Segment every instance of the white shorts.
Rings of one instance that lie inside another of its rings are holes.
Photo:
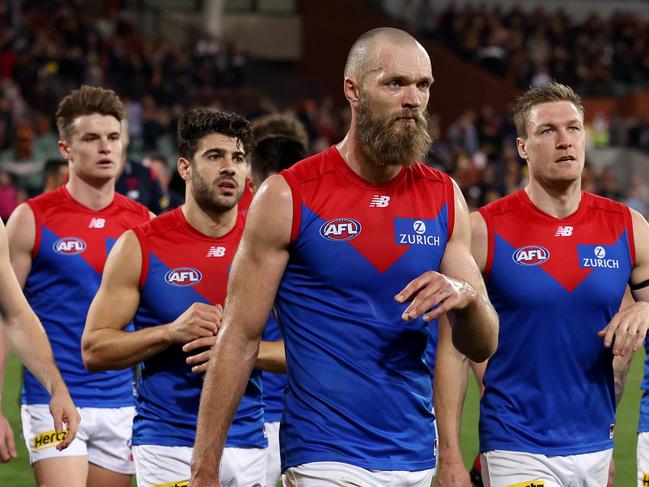
[[[45,459],[78,456],[87,456],[88,462],[109,470],[124,474],[133,474],[135,470],[131,450],[132,423],[135,412],[135,407],[109,408],[78,408],[81,419],[77,435],[73,442],[63,451],[56,450],[55,446],[62,438],[57,439],[48,405],[40,404],[36,405],[24,405],[20,408],[23,434],[29,455],[31,464]]]
[[[643,487],[649,484],[649,432],[638,433],[637,448],[637,464],[638,486]]]
[[[139,445],[133,447],[136,469],[137,487],[180,487],[187,486],[191,473],[192,447],[173,447],[154,445]],[[266,449],[258,448],[224,448],[221,464],[220,482],[223,487],[265,487],[265,473]]]
[[[267,487],[276,487],[281,479],[281,463],[279,441],[279,435],[280,421],[269,423],[263,424],[268,443],[266,466],[266,483]]]
[[[521,452],[498,450],[481,453],[482,474],[485,487],[526,487],[532,485],[536,487],[601,487],[607,485],[608,475],[613,449],[608,449],[602,451],[585,454],[549,457],[544,455]]]
[[[396,471],[368,470],[360,467],[338,462],[313,462],[286,469],[282,477],[284,487],[331,487],[343,485],[370,487],[430,487],[436,469],[417,471]]]

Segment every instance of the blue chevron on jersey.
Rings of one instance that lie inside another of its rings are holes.
[[[597,335],[619,309],[634,262],[633,234],[630,213],[624,205],[583,192],[578,210],[566,218],[558,219],[545,214],[535,207],[525,192],[521,191],[479,209],[488,229],[488,252],[486,270],[486,283],[490,298],[500,318],[499,347],[489,362],[484,379],[485,391],[481,401],[480,428],[481,451],[500,450],[520,451],[548,455],[575,455],[612,448],[611,425],[615,423],[615,401],[611,350],[604,347],[602,338]]]
[[[63,185],[63,187],[27,201],[33,212],[35,221],[35,240],[32,252],[32,264],[25,286],[25,293],[30,304],[40,319],[48,335],[58,367],[76,405],[84,407],[121,407],[133,404],[132,384],[133,372],[129,370],[89,373],[83,366],[80,350],[80,342],[88,309],[100,285],[101,275],[106,258],[117,237],[130,228],[148,220],[149,214],[146,208],[116,193],[112,203],[100,211],[91,210],[74,200]],[[47,392],[27,369],[23,383],[22,401],[26,404],[47,404],[50,400]],[[91,224],[100,220],[104,223],[99,227]]]
[[[211,238],[200,233],[187,223],[180,207],[133,230],[140,244],[142,256],[141,289],[140,300],[135,319],[136,328],[141,329],[172,322],[194,303],[224,304],[229,268],[242,234],[244,221],[240,215],[235,226],[228,234],[218,238]],[[133,428],[133,445],[194,446],[198,408],[203,380],[201,375],[193,373],[186,361],[189,354],[182,351],[181,345],[174,345],[143,362],[137,388],[136,411]],[[263,406],[259,371],[254,371],[251,377],[227,437],[226,447],[252,448],[265,447],[267,443],[263,431]]]
[[[282,173],[291,190],[293,201],[293,221],[291,254],[276,297],[276,309],[286,350],[288,383],[280,436],[283,469],[304,463],[319,461],[336,461],[378,470],[422,470],[434,467],[435,432],[433,422],[431,372],[425,356],[431,328],[438,325],[421,319],[405,321],[400,317],[408,304],[398,304],[393,298],[406,284],[426,271],[438,269],[453,228],[454,216],[454,191],[450,177],[420,164],[403,168],[393,180],[382,186],[371,185],[351,171],[334,147],[320,154],[300,162]],[[334,220],[341,225],[334,230],[344,238],[333,240],[322,237],[321,228]],[[401,243],[402,235],[416,237],[410,243]]]

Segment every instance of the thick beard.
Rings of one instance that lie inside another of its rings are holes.
[[[401,165],[408,166],[418,161],[422,161],[430,149],[432,139],[429,133],[430,116],[426,110],[420,112],[414,109],[403,110],[398,116],[407,116],[415,118],[415,126],[406,125],[399,131],[395,126],[398,122],[395,115],[388,118],[374,118],[368,97],[362,95],[358,111],[358,136],[360,147],[365,156],[377,165]]]
[[[215,194],[215,189],[204,180],[196,171],[192,171],[191,176],[191,188],[195,201],[202,210],[208,213],[221,213],[229,210],[236,206],[244,189],[238,186],[236,196],[233,198],[221,197]]]

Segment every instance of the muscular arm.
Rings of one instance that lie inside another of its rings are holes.
[[[439,447],[437,481],[436,485],[443,486],[470,486],[470,480],[468,472],[464,465],[460,444],[460,431],[462,412],[467,388],[468,362],[467,357],[458,351],[453,344],[451,327],[447,318],[443,317],[439,321],[439,338],[436,359],[434,386],[434,400]]]
[[[455,194],[455,224],[451,239],[448,241],[440,267],[440,272],[427,272],[410,282],[395,298],[399,303],[409,299],[414,299],[403,314],[404,319],[413,319],[423,314],[425,320],[435,319],[443,314],[448,313],[452,328],[452,337],[455,347],[475,362],[481,362],[489,358],[496,350],[498,337],[498,317],[487,296],[486,289],[478,268],[471,254],[471,232],[467,205],[458,187],[453,183]],[[438,305],[434,310],[430,311],[434,305]]]
[[[286,360],[283,340],[278,340],[276,341],[262,341],[260,344],[259,353],[256,362],[255,368],[268,371],[275,373],[286,373]]]
[[[290,189],[282,176],[272,176],[260,188],[249,211],[243,238],[234,260],[231,271],[223,323],[217,336],[202,392],[192,466],[192,487],[218,485],[219,465],[227,432],[256,360],[261,336],[272,306],[278,286],[289,258],[288,248],[292,221],[292,202]],[[262,274],[264,279],[257,279]]]
[[[140,299],[139,280],[142,263],[139,243],[133,231],[129,231],[120,237],[111,251],[105,265],[100,288],[89,309],[81,344],[83,361],[87,369],[92,371],[128,368],[164,350],[174,343],[185,343],[197,338],[214,336],[220,316],[215,307],[201,303],[196,303],[172,323],[155,326],[132,332],[123,331],[135,315]],[[188,330],[180,325],[188,325],[182,319],[190,316],[194,319],[191,325],[198,323],[195,329]]]
[[[460,446],[460,427],[462,411],[466,392],[468,362],[457,351],[452,344],[452,335],[449,326],[444,324],[440,320],[440,336],[438,348],[435,383],[435,402],[439,439],[439,460],[437,477],[439,485],[448,486],[471,486],[468,472],[463,462]],[[471,232],[471,253],[479,271],[483,272],[486,264],[488,236],[486,224],[480,214],[476,212],[470,216]],[[482,379],[485,367],[482,363],[477,364],[472,363],[476,377],[482,389]]]
[[[62,449],[68,446],[75,436],[79,421],[79,417],[55,362],[48,338],[39,320],[30,307],[22,291],[17,277],[12,268],[12,263],[16,261],[24,282],[31,266],[31,248],[33,244],[34,225],[33,214],[25,204],[22,210],[13,215],[9,224],[11,230],[9,238],[5,226],[0,223],[0,313],[5,324],[7,337],[23,364],[36,378],[51,395],[50,409],[55,420],[55,429],[60,433],[63,429],[63,423],[67,423],[68,435],[56,448]],[[9,239],[13,242],[11,260]]]
[[[613,360],[613,367],[615,390],[616,406],[618,406],[620,402],[632,360],[634,354],[627,354],[623,356],[619,355],[614,355]],[[629,288],[627,288],[620,309],[623,310],[632,306],[635,302]]]
[[[636,302],[629,306],[623,307],[599,333],[603,338],[605,347],[612,347],[615,356],[625,356],[631,351],[635,352],[643,345],[649,329],[649,286],[645,284],[649,279],[649,225],[642,215],[631,209],[635,249],[635,264],[632,270],[630,282],[633,297]]]

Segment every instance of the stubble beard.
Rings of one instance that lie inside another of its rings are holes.
[[[243,190],[242,186],[237,186],[237,193],[232,197],[227,197],[216,194],[216,189],[205,181],[195,170],[191,175],[191,188],[195,201],[200,208],[207,213],[222,213],[227,211],[236,206],[242,194]]]
[[[429,131],[430,116],[426,109],[421,112],[415,109],[406,109],[397,115],[393,115],[387,118],[374,116],[370,102],[366,95],[361,95],[358,112],[358,136],[360,148],[366,157],[377,165],[381,166],[390,165],[402,165],[407,166],[424,159],[430,148],[432,141]],[[395,126],[400,123],[396,117],[413,117],[415,121],[414,125],[404,125],[400,130]]]

